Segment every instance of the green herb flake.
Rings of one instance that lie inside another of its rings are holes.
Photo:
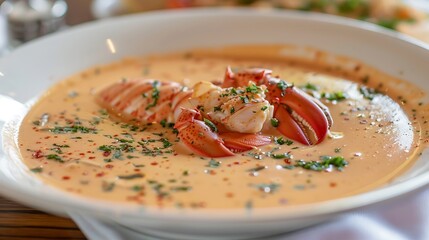
[[[283,92],[289,87],[291,87],[285,82],[287,81],[281,80],[277,83],[277,87],[283,91]]]
[[[298,160],[295,165],[295,167],[300,167],[308,170],[319,171],[323,171],[328,169],[331,167],[335,167],[337,170],[342,171],[348,164],[348,163],[343,157],[339,156],[321,156],[320,159],[322,161],[310,161]]]
[[[274,127],[278,127],[279,125],[279,120],[275,118],[271,118],[271,125]]]
[[[158,88],[159,82],[160,81],[153,81],[155,82],[151,85],[153,86],[151,97],[152,97],[152,103],[148,104],[145,109],[146,110],[147,110],[155,106],[156,106],[157,103],[159,98],[160,92]]]
[[[365,86],[361,86],[359,87],[359,91],[363,96],[364,98],[369,100],[373,100],[374,97],[378,94],[379,94],[375,89],[369,88]]]
[[[144,175],[140,173],[134,173],[136,174],[126,175],[122,175],[116,176],[119,178],[117,179],[129,180],[141,178],[145,177],[144,176]]]
[[[221,164],[221,162],[219,161],[217,161],[213,159],[211,159],[206,166],[208,167],[215,168],[219,167]]]
[[[333,92],[331,93],[323,93],[321,94],[321,98],[328,99],[326,100],[333,101],[339,101],[347,99],[347,95],[343,92]]]
[[[193,188],[189,186],[172,186],[174,187],[170,187],[171,192],[172,191],[179,192],[187,192],[191,190]]]
[[[274,143],[279,144],[277,145],[282,145],[286,144],[288,146],[292,145],[294,142],[288,139],[284,139],[283,137],[274,137]]]
[[[29,170],[34,173],[39,173],[43,172],[43,168],[41,167],[36,167]]]
[[[243,103],[247,104],[248,102],[249,104],[249,98],[246,96],[239,96]]]
[[[343,0],[338,4],[337,9],[339,12],[344,14],[346,13],[350,13],[356,11],[359,7],[363,6],[364,1],[362,0]]]
[[[208,119],[206,118],[203,119],[203,120],[206,125],[212,130],[210,131],[217,132],[218,130],[215,124]]]
[[[245,92],[252,93],[260,93],[261,91],[261,89],[257,86],[254,84],[250,84],[252,85],[247,86],[245,90],[247,91]]]
[[[230,108],[230,112],[232,115],[235,111],[235,108],[233,107]]]
[[[288,153],[281,153],[279,154],[270,154],[270,157],[274,159],[291,159],[291,155]]]
[[[62,163],[64,162],[60,156],[56,154],[48,154],[50,155],[46,155],[45,157],[50,160],[54,160]]]
[[[137,192],[139,192],[143,190],[143,187],[139,185],[135,185],[131,187],[131,190]]]
[[[115,187],[115,183],[113,182],[103,182],[102,185],[102,190],[105,192],[109,192],[113,191],[113,190]]]
[[[305,83],[307,84],[302,87],[307,90],[317,91],[319,90],[318,86],[315,85],[311,83]]]
[[[167,125],[167,121],[168,120],[164,119],[160,121],[160,124],[164,129]]]
[[[79,125],[74,125],[72,126],[58,126],[51,129],[47,129],[51,132],[57,134],[76,133],[87,133],[96,134],[99,132],[94,128],[90,128]]]
[[[247,172],[257,172],[263,170],[267,168],[266,166],[257,166],[259,167],[252,168],[247,170]]]
[[[251,186],[256,188],[263,192],[268,193],[273,193],[279,189],[281,185],[276,183],[271,183],[267,184],[263,183],[262,184],[258,184],[252,185]]]
[[[215,106],[213,111],[215,112],[219,112],[222,111],[221,107],[219,106]]]

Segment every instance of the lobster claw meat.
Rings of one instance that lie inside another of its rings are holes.
[[[181,143],[193,152],[199,155],[213,158],[233,156],[234,153],[241,152],[253,149],[254,147],[268,144],[272,141],[269,137],[257,134],[248,134],[232,132],[222,133],[218,134],[214,127],[209,124],[213,124],[211,121],[203,118],[199,110],[195,109],[189,109],[183,108],[174,126],[178,131],[178,136]]]
[[[271,76],[272,71],[268,69],[256,68],[245,69],[234,73],[229,66],[226,70],[223,87],[238,87],[247,85],[250,80],[258,85],[265,85],[267,88],[266,98],[270,104],[274,105],[274,118],[278,120],[277,130],[285,136],[306,145],[312,145],[320,143],[326,136],[332,124],[332,118],[327,107],[317,99],[309,95],[300,89],[295,87],[276,77]]]
[[[286,82],[277,78],[269,78],[267,84],[268,93],[269,92],[266,99],[274,105],[274,117],[278,120],[279,124],[277,130],[285,136],[307,145],[312,145],[320,143],[326,136],[330,127],[330,122],[326,115],[330,116],[329,112],[325,112],[323,108],[321,107],[306,93],[292,85],[287,84]]]

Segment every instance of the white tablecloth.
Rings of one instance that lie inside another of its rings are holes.
[[[364,207],[350,213],[345,214],[331,221],[311,227],[280,235],[268,237],[263,239],[270,240],[429,240],[429,186],[400,197],[370,206]],[[157,238],[140,235],[116,225],[105,224],[94,219],[78,215],[72,215],[72,217],[87,237],[91,240],[103,240],[107,239],[112,240],[147,239],[159,239]]]

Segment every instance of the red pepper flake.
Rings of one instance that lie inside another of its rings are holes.
[[[291,164],[291,160],[289,159],[284,159],[284,162],[287,164]]]
[[[84,156],[86,154],[84,153],[79,153],[79,155]]]
[[[158,165],[158,163],[156,162],[152,162],[151,165],[154,166]]]
[[[233,198],[234,196],[235,195],[231,192],[227,192],[226,195],[227,198]]]
[[[106,174],[103,172],[99,172],[101,173],[97,173],[96,176],[97,177],[102,177]]]
[[[329,186],[330,184],[330,187],[336,187],[337,185],[338,184],[334,182],[330,182]]]
[[[103,154],[104,157],[108,157],[111,153],[110,151],[104,151]]]
[[[38,151],[33,152],[32,156],[35,158],[38,158],[36,159],[40,158],[44,157],[44,156],[41,150],[36,150]]]
[[[95,158],[96,157],[93,156],[89,157],[90,160],[95,159]]]
[[[44,139],[49,139],[51,137],[49,136],[45,136]]]
[[[138,169],[134,169],[135,172],[140,172],[142,170]]]
[[[237,161],[233,163],[236,165],[239,165],[241,163]]]
[[[69,180],[70,178],[70,176],[63,176],[62,179],[65,180]]]
[[[87,153],[91,153],[91,151],[87,151]]]
[[[115,166],[111,164],[106,164],[105,167],[109,169],[113,168]]]

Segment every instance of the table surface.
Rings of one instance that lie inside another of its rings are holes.
[[[0,197],[0,240],[17,240],[40,239],[71,239],[75,240],[82,239],[87,239],[72,220],[55,216],[36,210],[24,206],[4,198]]]

